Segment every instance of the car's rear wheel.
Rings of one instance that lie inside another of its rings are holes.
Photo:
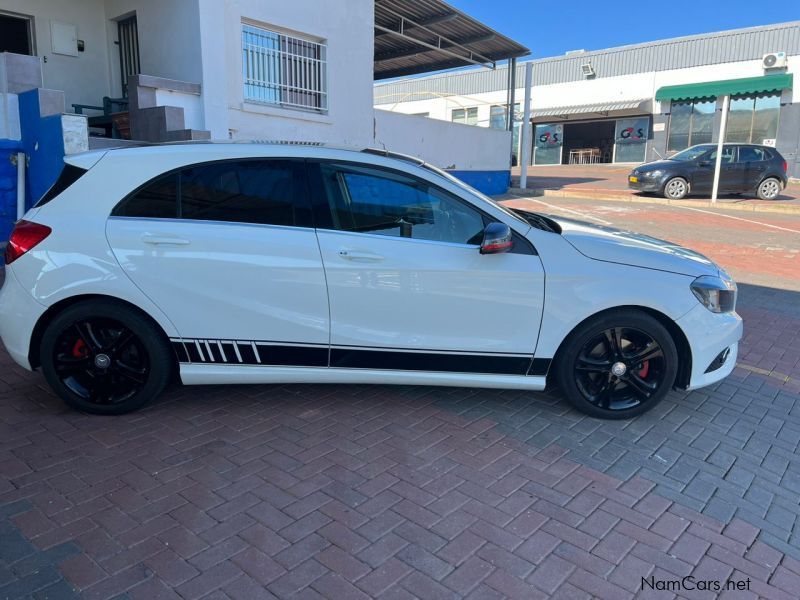
[[[618,310],[605,313],[587,321],[571,334],[560,350],[556,366],[557,379],[571,404],[579,410],[592,416],[610,419],[625,419],[644,413],[660,402],[673,387],[678,369],[678,353],[671,335],[659,321],[644,312],[633,310]]]
[[[674,177],[669,179],[664,186],[663,193],[664,197],[671,199],[682,199],[689,193],[689,186],[687,180],[681,177]]]
[[[117,302],[106,300],[89,300],[68,307],[51,321],[43,334],[40,351],[40,359],[43,372],[52,389],[70,406],[83,412],[109,415],[126,413],[137,409],[161,393],[169,381],[174,358],[167,339],[157,326],[134,309]]]
[[[777,178],[771,177],[761,182],[757,190],[758,198],[764,200],[775,200],[780,193],[782,187],[780,182]]]

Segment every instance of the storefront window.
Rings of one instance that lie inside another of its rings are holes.
[[[672,103],[671,109],[667,150],[671,152],[680,150],[698,144],[711,142],[712,136],[716,100],[698,100]]]
[[[776,138],[780,108],[780,94],[770,94],[758,96],[745,96],[731,99],[725,141],[730,142],[764,144],[766,139],[771,141]]]
[[[551,164],[561,164],[561,156],[563,140],[563,126],[559,124],[537,124],[535,127],[534,140],[534,164],[538,165]]]
[[[471,125],[477,125],[478,121],[478,107],[471,107],[469,108],[461,108],[452,110],[451,117],[452,122],[453,122]]]
[[[618,163],[623,162],[644,162],[647,142],[649,131],[649,117],[639,117],[641,118],[619,119],[616,121],[615,132],[615,152],[614,161]]]

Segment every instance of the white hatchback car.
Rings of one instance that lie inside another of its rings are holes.
[[[718,382],[734,369],[743,324],[735,311],[736,285],[718,266],[695,252],[649,237],[533,213],[509,210],[441,171],[418,160],[374,150],[352,151],[310,145],[229,143],[168,145],[94,152],[69,157],[59,181],[16,227],[5,252],[6,276],[0,295],[0,335],[14,360],[27,369],[41,368],[51,387],[70,405],[85,412],[116,414],[134,410],[161,393],[174,373],[186,384],[305,382],[444,385],[542,390],[551,377],[575,407],[596,417],[627,418],[652,408],[671,388],[692,389]]]

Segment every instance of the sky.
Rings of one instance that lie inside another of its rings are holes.
[[[800,19],[800,0],[761,1],[755,0],[672,0],[648,3],[641,0],[567,0],[543,2],[539,0],[447,0],[450,4],[482,21],[498,31],[530,48],[533,57],[538,58],[560,55],[569,50],[583,49],[591,50],[668,38]]]

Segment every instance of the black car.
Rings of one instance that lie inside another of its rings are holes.
[[[680,199],[691,193],[711,193],[712,189],[717,152],[717,144],[702,144],[693,146],[666,159],[643,164],[635,168],[628,177],[629,187],[642,192],[656,193],[668,199]],[[719,194],[754,194],[764,200],[775,200],[787,183],[787,162],[774,148],[749,144],[724,144],[723,149],[719,188]]]

